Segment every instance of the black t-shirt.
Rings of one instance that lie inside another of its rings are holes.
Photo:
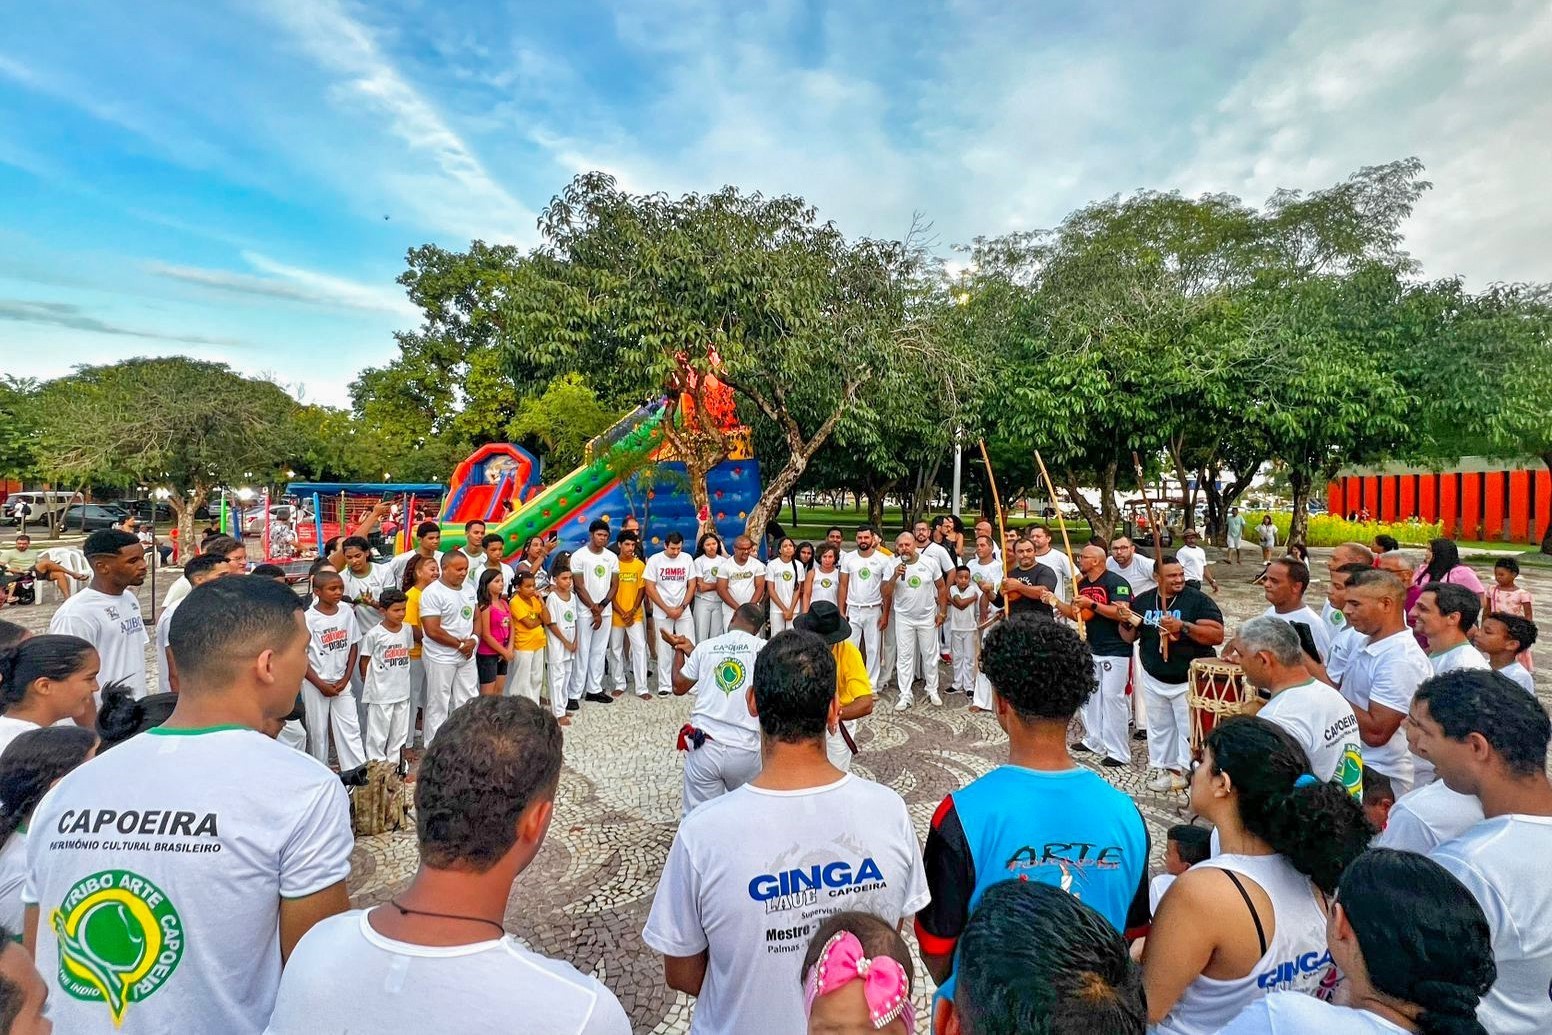
[[[1159,647],[1160,637],[1159,621],[1162,616],[1157,589],[1143,593],[1132,605],[1134,611],[1144,616],[1144,624],[1139,628],[1140,656],[1143,666],[1152,677],[1167,684],[1179,684],[1188,681],[1190,663],[1193,659],[1217,656],[1215,647],[1196,643],[1183,633],[1179,639],[1170,641],[1168,662],[1162,658]],[[1207,594],[1188,585],[1178,594],[1167,599],[1169,613],[1185,622],[1204,620],[1223,622],[1223,616],[1219,607]]]
[[[1102,616],[1093,610],[1085,614],[1087,640],[1091,653],[1097,657],[1129,657],[1132,652],[1131,645],[1120,636],[1120,621]],[[1126,580],[1114,572],[1106,570],[1096,581],[1079,581],[1077,594],[1103,604],[1131,603],[1131,588]]]
[[[1058,585],[1057,575],[1052,569],[1038,562],[1032,569],[1011,568],[1007,573],[1007,578],[1032,586],[1042,586],[1054,593]],[[1020,596],[1011,598],[1009,606],[1010,614],[1030,613],[1051,617],[1055,614],[1051,603]]]

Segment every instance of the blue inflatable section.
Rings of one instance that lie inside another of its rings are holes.
[[[628,479],[618,480],[574,513],[559,527],[559,550],[574,551],[587,543],[587,527],[596,518],[605,518],[617,532],[626,515],[633,514],[641,521],[647,540],[647,555],[661,551],[664,537],[675,531],[684,536],[687,551],[693,552],[699,524],[688,488],[688,477],[682,462],[655,463]],[[713,517],[720,534],[728,541],[742,533],[748,516],[760,498],[761,490],[759,463],[756,459],[728,460],[707,473],[707,485]]]

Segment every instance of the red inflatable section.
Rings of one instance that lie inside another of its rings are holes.
[[[445,524],[459,524],[472,520],[497,521],[520,506],[533,481],[536,467],[535,460],[527,451],[509,443],[493,443],[482,446],[455,468],[440,521]]]

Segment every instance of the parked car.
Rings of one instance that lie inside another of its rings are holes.
[[[125,509],[112,504],[75,504],[66,508],[61,517],[61,528],[66,531],[95,531],[110,528],[129,515]]]
[[[153,510],[157,526],[171,526],[176,524],[176,517],[170,504],[163,501],[139,500],[123,500],[114,504],[133,514],[142,522],[151,521]],[[208,507],[202,506],[196,509],[194,516],[196,521],[208,520],[211,515]]]
[[[31,526],[47,525],[51,514],[57,513],[72,505],[85,502],[80,492],[49,491],[13,492],[6,497],[3,507],[5,524],[18,525],[15,510],[17,502],[25,502],[28,508],[26,521]]]

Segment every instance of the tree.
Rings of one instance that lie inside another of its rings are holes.
[[[23,480],[33,475],[36,468],[36,431],[32,416],[32,398],[38,390],[38,383],[30,379],[0,377],[0,479]]]
[[[916,302],[923,261],[913,242],[849,241],[802,199],[745,194],[734,188],[679,198],[624,193],[607,174],[580,175],[547,207],[539,222],[546,243],[517,266],[517,277],[497,325],[513,377],[529,383],[569,371],[585,371],[606,397],[639,399],[668,387],[692,404],[663,434],[687,467],[696,504],[705,507],[704,474],[727,453],[728,442],[707,393],[714,377],[733,391],[745,422],[768,421],[783,448],[767,455],[762,497],[746,519],[746,531],[758,535],[819,450],[846,422],[871,422],[878,395],[915,373],[922,388],[935,376]]]
[[[274,481],[287,467],[295,446],[295,401],[274,383],[239,376],[224,364],[174,357],[130,360],[107,366],[81,366],[74,374],[44,384],[33,409],[38,425],[38,465],[43,472],[69,484],[139,485],[167,491],[185,550],[194,540],[194,514],[220,486]]]
[[[513,438],[535,446],[544,459],[551,479],[582,463],[585,444],[614,423],[618,416],[602,405],[582,374],[568,373],[552,380],[542,395],[524,400],[509,428]]]

